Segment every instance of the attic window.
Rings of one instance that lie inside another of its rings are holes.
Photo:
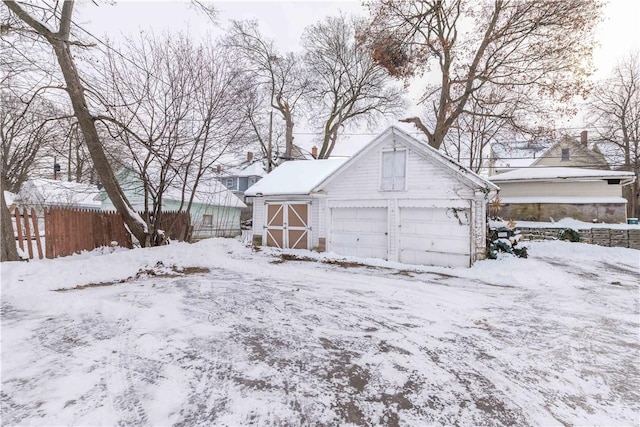
[[[400,151],[390,151],[382,153],[381,182],[381,191],[401,191],[405,189],[406,161],[406,153],[405,149]]]
[[[569,161],[570,159],[570,153],[569,148],[562,148],[561,155],[561,161]]]
[[[203,226],[204,225],[209,225],[209,226],[213,225],[213,215],[209,214],[203,214],[202,219]]]
[[[225,184],[226,187],[231,190],[234,186],[234,179],[232,178],[227,178]]]

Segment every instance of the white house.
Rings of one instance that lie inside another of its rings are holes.
[[[196,190],[190,211],[191,221],[193,229],[191,236],[194,240],[211,237],[223,237],[239,235],[241,231],[240,224],[240,211],[247,206],[220,182],[215,177],[201,180]],[[136,172],[128,168],[123,168],[116,176],[125,194],[135,210],[143,212],[145,205],[144,187],[142,181]],[[175,182],[164,191],[162,203],[163,211],[171,211],[186,210],[192,187],[187,185],[184,193],[180,182]],[[102,203],[102,210],[115,210],[114,206],[103,189],[98,198]],[[147,203],[151,203],[150,196]]]
[[[551,217],[556,220],[568,217],[587,222],[627,223],[626,208],[627,200],[622,197],[622,190],[624,186],[632,184],[635,180],[634,172],[589,169],[573,167],[533,167],[515,170],[491,176],[490,180],[500,186],[500,203],[498,215],[506,219],[537,221],[549,221]]]
[[[319,249],[352,256],[379,258],[413,264],[445,266],[469,266],[475,261],[486,257],[486,207],[498,187],[396,127],[392,126],[347,160],[314,160],[286,162],[246,191],[244,195],[254,197],[253,234],[255,243],[284,248]]]

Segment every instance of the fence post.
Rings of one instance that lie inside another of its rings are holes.
[[[29,254],[29,259],[33,259],[34,257],[33,253],[32,240],[31,231],[29,223],[29,217],[28,210],[25,208],[23,212],[23,218],[25,229],[25,234],[28,256]]]
[[[45,208],[44,212],[45,244],[45,256],[48,260],[53,258],[53,240],[51,214],[50,209]]]
[[[19,213],[19,208],[16,208],[14,214],[15,216],[16,228],[18,243],[20,248],[24,253],[24,245],[23,241],[22,228],[20,219],[21,217]]]
[[[36,214],[35,209],[31,208],[31,215],[34,232],[35,237],[36,241],[36,245],[38,253],[38,257],[39,259],[43,259],[43,254],[38,223],[37,215]]]

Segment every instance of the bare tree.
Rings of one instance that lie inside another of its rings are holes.
[[[583,95],[591,68],[590,61],[593,43],[593,30],[599,19],[600,3],[596,0],[500,0],[475,2],[462,0],[425,0],[408,2],[403,0],[377,0],[370,3],[372,18],[370,32],[366,35],[375,59],[397,77],[407,78],[431,71],[437,74],[439,83],[426,86],[421,102],[427,105],[433,120],[427,126],[418,118],[409,118],[427,137],[430,145],[439,149],[448,132],[462,114],[475,114],[470,108],[471,97],[487,86],[498,86],[505,91],[505,102],[516,102],[523,99],[522,94],[525,90],[528,98],[542,97],[564,101],[575,95]]]
[[[485,166],[484,162],[488,156],[491,145],[502,144],[506,141],[513,141],[514,135],[527,135],[534,138],[540,135],[544,131],[544,127],[521,126],[527,116],[534,114],[540,117],[545,115],[545,111],[539,111],[540,107],[536,102],[524,99],[520,102],[505,102],[510,98],[500,86],[486,86],[470,97],[467,108],[473,114],[461,114],[447,134],[441,147],[445,153],[471,169],[475,172],[479,172]]]
[[[60,10],[55,6],[47,18],[58,25],[56,30],[51,29],[46,20],[36,18],[37,14],[43,9],[39,4],[31,5],[31,12],[14,0],[3,0],[4,3],[15,16],[28,27],[18,29],[24,31],[30,30],[45,40],[52,47],[56,57],[66,85],[66,89],[86,145],[100,180],[118,212],[122,214],[129,229],[142,245],[147,245],[148,230],[146,224],[138,214],[134,211],[115,178],[114,173],[103,148],[95,123],[95,119],[88,107],[88,103],[85,94],[85,87],[77,69],[71,49],[72,46],[85,46],[81,43],[70,39],[74,2],[70,0],[64,1]]]
[[[392,80],[384,68],[373,60],[369,49],[357,42],[356,34],[365,30],[365,20],[354,18],[348,18],[343,15],[338,17],[328,17],[323,21],[307,28],[303,36],[303,45],[305,49],[305,61],[312,80],[312,89],[307,97],[312,115],[322,123],[322,140],[318,158],[328,158],[334,149],[340,129],[346,126],[377,119],[398,113],[405,107],[403,88]]]
[[[268,95],[259,85],[253,84],[248,78],[243,93],[242,91],[243,98],[240,102],[244,111],[253,136],[257,141],[257,148],[260,152],[265,164],[266,171],[269,172],[278,164],[278,159],[284,156],[283,144],[284,136],[284,131],[280,128],[274,128],[273,123],[273,112],[271,108],[265,109],[265,105],[270,105],[267,99]]]
[[[100,99],[106,113],[98,117],[114,139],[119,139],[129,154],[129,163],[121,166],[129,168],[142,183],[144,195],[144,217],[151,230],[151,244],[161,244],[161,235],[155,232],[160,221],[165,201],[171,194],[171,200],[179,200],[178,210],[190,211],[200,182],[211,177],[213,163],[247,141],[248,124],[241,105],[244,75],[233,68],[223,52],[211,43],[197,45],[184,35],[142,39],[128,44],[125,57],[109,53]],[[127,67],[126,62],[135,60],[137,67]]]
[[[623,163],[617,167],[624,170],[633,171],[636,175],[636,181],[630,188],[628,211],[629,215],[636,217],[640,216],[640,184],[638,180],[640,176],[640,52],[636,51],[631,53],[615,66],[610,77],[599,83],[589,99],[588,106],[592,122],[601,139],[616,147],[616,151],[622,155]]]
[[[255,84],[260,86],[268,94],[269,106],[279,113],[285,124],[285,144],[284,159],[290,159],[292,155],[294,119],[298,112],[301,101],[309,89],[309,81],[300,58],[295,53],[280,54],[272,41],[266,39],[260,34],[257,22],[253,21],[232,21],[230,33],[225,43],[232,49],[245,72],[255,78]]]

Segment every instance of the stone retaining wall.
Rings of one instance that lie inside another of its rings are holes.
[[[599,228],[578,230],[581,242],[603,246],[612,247],[622,247],[636,249],[640,249],[640,229],[621,229]],[[564,227],[554,228],[539,228],[517,227],[525,241],[530,240],[552,240],[557,239]]]

